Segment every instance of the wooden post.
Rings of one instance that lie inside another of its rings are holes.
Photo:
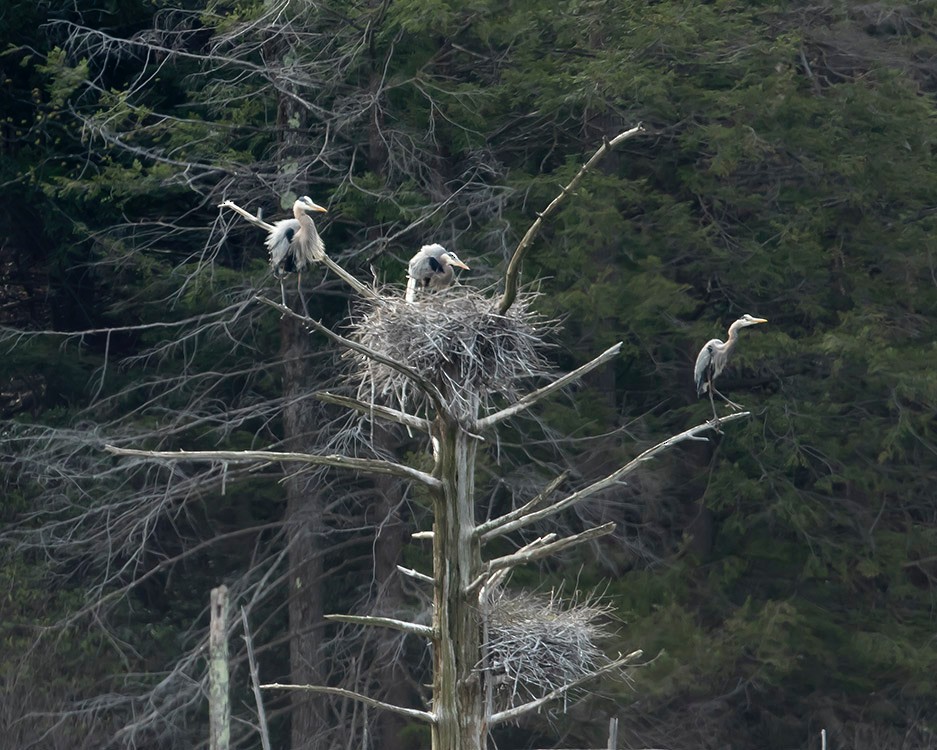
[[[609,730],[608,735],[607,750],[617,750],[618,722],[617,717],[612,717],[609,722]]]
[[[228,592],[225,585],[211,590],[209,645],[209,690],[210,750],[228,750],[230,742],[230,720],[228,650],[226,635],[226,626],[228,606]]]

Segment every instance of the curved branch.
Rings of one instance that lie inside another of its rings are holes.
[[[633,128],[620,134],[611,140],[606,140],[593,155],[580,169],[571,181],[561,191],[533,223],[518,245],[509,263],[505,276],[505,288],[498,308],[499,314],[504,314],[511,306],[516,298],[520,265],[529,247],[541,228],[543,221],[555,213],[562,201],[578,184],[586,173],[590,169],[610,150],[622,142],[640,133],[645,132],[643,127],[640,123]]]

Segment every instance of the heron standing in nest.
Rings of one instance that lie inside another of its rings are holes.
[[[754,317],[746,313],[729,327],[727,340],[712,339],[705,344],[697,357],[694,374],[698,395],[701,396],[708,391],[715,419],[716,413],[713,398],[713,393],[719,396],[733,409],[740,410],[741,406],[733,402],[715,389],[713,382],[722,372],[726,365],[729,355],[734,348],[738,340],[738,333],[741,328],[758,324],[767,323],[766,319]]]
[[[455,252],[448,251],[438,243],[424,246],[410,259],[408,267],[408,279],[406,295],[406,302],[415,302],[417,289],[440,289],[450,286],[454,278],[454,267],[469,269],[467,265],[459,259]]]
[[[301,275],[304,268],[310,263],[322,260],[325,254],[324,244],[308,212],[326,212],[327,209],[317,204],[309,196],[302,196],[293,203],[293,218],[275,222],[267,237],[265,244],[269,251],[271,269],[280,282],[283,305],[287,306],[283,279],[290,272],[297,272],[297,288],[305,313],[306,303],[301,290]]]

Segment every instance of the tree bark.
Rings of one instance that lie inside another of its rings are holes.
[[[325,684],[322,647],[324,616],[321,584],[323,569],[322,555],[318,554],[322,536],[322,499],[310,472],[298,472],[288,466],[289,477],[285,483],[287,498],[286,520],[289,549],[289,596],[290,666],[291,682],[298,684]],[[284,362],[284,392],[287,400],[283,412],[284,437],[288,448],[297,451],[307,450],[314,430],[315,412],[308,399],[300,398],[312,392],[314,386],[309,358],[310,342],[308,333],[293,319],[285,318],[281,321],[282,351]],[[316,694],[294,691],[291,695],[291,750],[325,750],[324,698]]]
[[[397,565],[403,561],[402,553],[408,531],[399,514],[399,505],[402,499],[401,482],[395,478],[383,476],[375,479],[375,516],[372,520],[376,523],[377,533],[374,544],[374,571],[378,593],[374,612],[378,614],[386,613],[393,616],[402,610],[405,598]],[[401,635],[395,631],[378,629],[375,635],[379,640],[380,663],[376,677],[380,685],[380,698],[386,702],[402,706],[413,706],[413,699],[404,665],[394,658]],[[385,750],[402,750],[406,747],[402,733],[408,724],[404,717],[383,710],[376,715],[375,746]],[[392,439],[392,432],[380,430],[375,438],[386,446]]]
[[[478,439],[469,434],[453,419],[440,415],[434,425],[434,433],[439,445],[438,469],[444,487],[434,498],[435,520],[433,542],[434,564],[434,627],[439,635],[434,650],[434,712],[438,720],[432,729],[432,750],[481,750],[486,736],[484,694],[480,672],[475,670],[481,651],[481,625],[475,597],[470,595],[469,585],[481,572],[480,542],[474,531],[474,473]]]

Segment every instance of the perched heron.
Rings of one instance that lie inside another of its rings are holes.
[[[454,267],[469,269],[469,267],[459,259],[455,252],[448,251],[438,243],[424,246],[410,259],[408,267],[408,279],[406,295],[406,302],[415,302],[417,288],[426,289],[439,289],[447,287],[452,283],[454,276]]]
[[[308,264],[322,259],[325,253],[324,244],[308,212],[326,212],[327,209],[317,204],[307,196],[302,196],[293,203],[293,218],[275,222],[265,242],[270,254],[270,265],[275,276],[280,280],[283,305],[286,306],[286,298],[283,280],[288,273],[296,271],[297,275],[297,287],[305,311],[306,306],[301,289],[301,273]]]
[[[742,408],[715,389],[713,382],[724,370],[729,356],[735,345],[741,328],[759,324],[766,323],[766,319],[753,317],[747,313],[729,326],[727,340],[712,339],[704,345],[696,360],[694,374],[698,395],[701,396],[708,391],[713,410],[714,417],[717,417],[712,393],[718,394],[732,408],[738,410]]]

